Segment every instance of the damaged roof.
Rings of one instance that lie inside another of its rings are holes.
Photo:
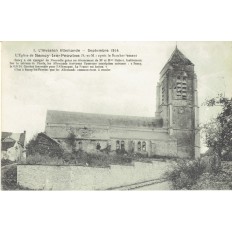
[[[46,121],[46,125],[51,124],[90,124],[99,125],[116,126],[149,127],[156,127],[161,128],[162,126],[162,119],[157,119],[153,117],[148,117],[128,116],[116,115],[98,114],[88,113],[74,112],[60,111],[52,110],[48,110],[47,112]]]
[[[174,51],[169,59],[167,63],[174,64],[178,63],[179,64],[189,65],[193,65],[193,64],[184,54],[180,52],[180,50],[176,47]]]
[[[3,142],[7,142],[8,137],[10,140],[8,142],[11,140],[15,141],[19,143],[23,146],[24,146],[26,137],[26,132],[20,133],[4,132],[2,132],[1,135],[1,141]]]
[[[165,69],[166,68],[169,66],[180,65],[194,65],[176,46],[176,47],[171,56],[162,69],[160,73],[161,74]]]

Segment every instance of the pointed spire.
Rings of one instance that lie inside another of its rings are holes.
[[[191,65],[192,63],[189,59],[184,56],[183,53],[181,53],[177,46],[177,42],[176,41],[176,45],[175,49],[172,54],[169,60],[168,59],[168,63],[182,63],[187,65]]]
[[[171,65],[176,64],[193,65],[195,65],[178,49],[177,45],[177,41],[176,44],[176,45],[174,50],[169,59],[166,63],[161,71],[162,72],[164,68],[167,64]]]

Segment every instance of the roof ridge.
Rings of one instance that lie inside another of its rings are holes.
[[[108,114],[93,113],[87,112],[82,112],[72,111],[56,110],[47,110],[47,115],[49,111],[50,112],[57,112],[64,113],[79,114],[88,115],[86,114],[90,115],[103,116],[107,116],[111,117],[109,116],[118,117],[124,117],[131,118],[129,117],[140,118],[156,118],[153,116],[148,116],[150,117],[145,116],[141,116],[129,115],[124,115]]]
[[[118,115],[102,114],[98,114],[79,112],[60,111],[54,110],[47,110],[46,123],[47,126],[49,123],[62,124],[73,124],[77,123],[86,124],[107,125],[125,125],[138,126],[151,127],[149,126],[161,127],[162,121],[153,116],[153,117],[132,116],[126,115]]]

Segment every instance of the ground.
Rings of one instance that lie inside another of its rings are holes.
[[[167,182],[160,182],[162,183],[157,183],[150,185],[148,185],[134,189],[135,190],[170,190],[170,184]]]

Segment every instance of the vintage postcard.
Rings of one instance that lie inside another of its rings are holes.
[[[1,190],[197,190],[212,189],[217,190],[232,189],[232,42],[89,42],[1,42],[1,81],[2,85],[1,96]]]

